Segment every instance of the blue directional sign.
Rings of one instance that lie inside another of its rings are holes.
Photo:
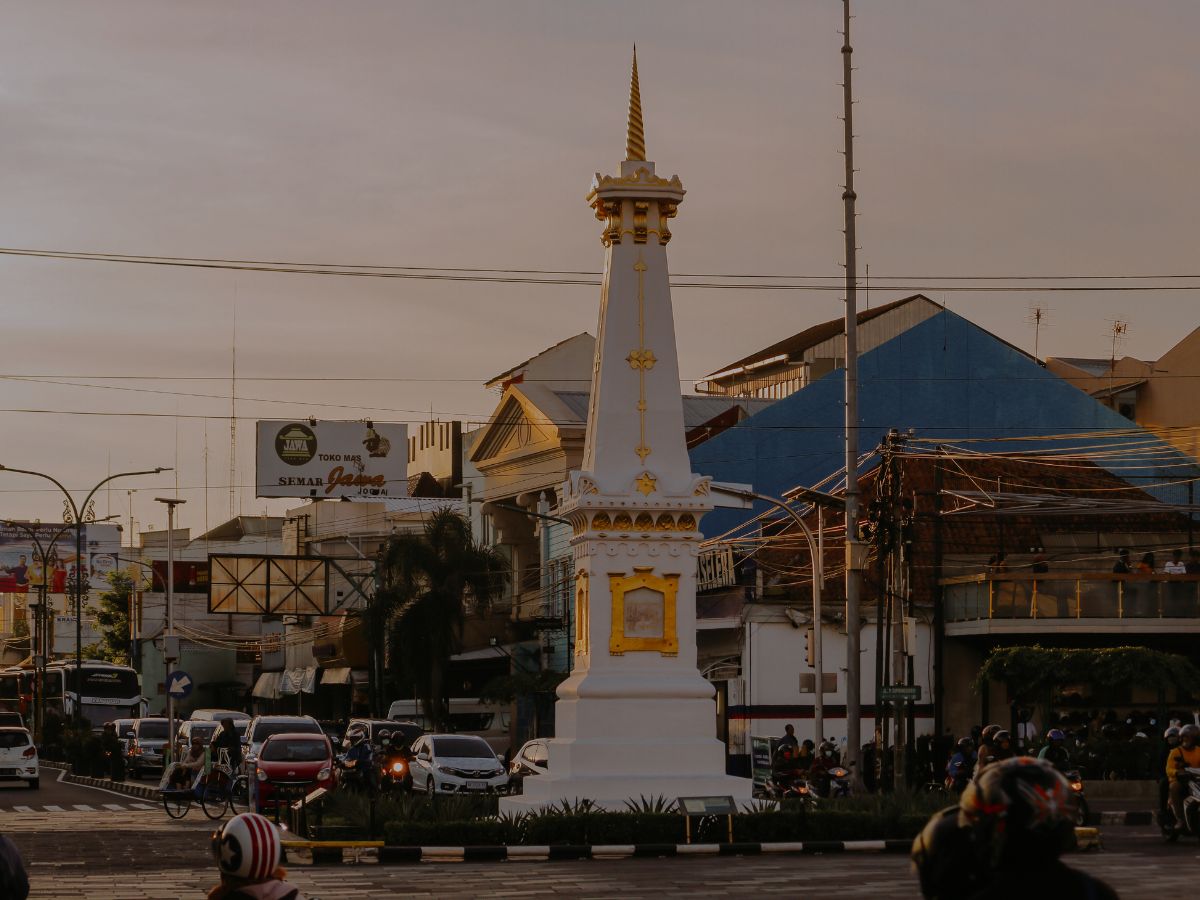
[[[194,688],[194,683],[189,674],[181,670],[174,670],[168,678],[166,684],[167,693],[176,699],[184,699],[188,697]]]

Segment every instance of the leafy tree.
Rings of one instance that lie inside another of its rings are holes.
[[[466,612],[485,612],[507,583],[507,562],[497,551],[474,542],[467,519],[445,507],[430,515],[422,533],[403,533],[392,536],[382,550],[375,599],[367,616],[368,626],[374,634],[387,634],[390,666],[396,679],[411,681],[428,718],[438,729],[448,724],[448,710],[445,674],[450,656],[460,650]]]
[[[101,593],[98,599],[100,605],[87,607],[87,613],[95,618],[101,638],[100,642],[83,648],[82,656],[89,659],[99,659],[122,664],[129,664],[129,619],[131,600],[134,589],[134,580],[128,572],[117,569],[106,576],[111,588]]]

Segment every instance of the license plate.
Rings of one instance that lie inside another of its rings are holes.
[[[488,785],[486,781],[480,781],[470,780],[472,781],[467,781],[466,786],[468,790],[486,790]]]

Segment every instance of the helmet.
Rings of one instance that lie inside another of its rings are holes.
[[[970,829],[976,859],[989,869],[1043,862],[1056,858],[1073,844],[1077,800],[1066,779],[1047,762],[1029,757],[1019,757],[1000,762],[988,768],[966,787],[960,801],[959,824]]]
[[[1047,736],[1047,741],[1060,742],[1065,740],[1065,735],[1063,731],[1057,728],[1053,728],[1048,731]]]
[[[267,818],[255,813],[244,813],[231,818],[212,834],[212,850],[221,873],[251,881],[261,881],[270,877],[280,863],[282,851],[280,840],[277,830]]]
[[[1101,731],[1102,738],[1103,737],[1110,740],[1116,740],[1120,735],[1120,731],[1117,725],[1110,723],[1102,726]]]
[[[935,813],[913,843],[911,853],[912,862],[918,876],[922,895],[930,900],[961,897],[971,894],[979,886],[977,870],[971,855],[970,831],[958,825],[958,807],[952,806]]]
[[[1169,741],[1173,739],[1179,740],[1181,730],[1179,726],[1172,725],[1165,730],[1163,736],[1165,740]]]
[[[995,724],[985,726],[981,733],[981,739],[982,743],[989,744],[993,743],[995,735],[1002,730],[1002,726]]]
[[[1005,741],[1011,742],[1011,734],[1006,730],[999,730],[994,733],[992,740],[993,740],[993,744],[998,745]]]
[[[969,752],[974,750],[974,742],[968,737],[963,737],[957,743],[957,749],[962,752]]]
[[[828,756],[833,754],[836,750],[836,745],[831,741],[826,740],[821,743],[820,748],[821,754]]]
[[[1180,739],[1182,740],[1189,737],[1194,741],[1200,741],[1200,726],[1193,724],[1186,724],[1180,730]]]

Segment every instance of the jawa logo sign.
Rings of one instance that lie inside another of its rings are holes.
[[[407,430],[405,425],[365,422],[258,422],[258,497],[357,498],[403,497],[407,495]]]
[[[316,436],[310,428],[302,424],[296,423],[291,423],[280,429],[275,439],[275,449],[279,459],[288,464],[294,466],[304,465],[311,461],[316,454],[317,448],[317,441]]]

